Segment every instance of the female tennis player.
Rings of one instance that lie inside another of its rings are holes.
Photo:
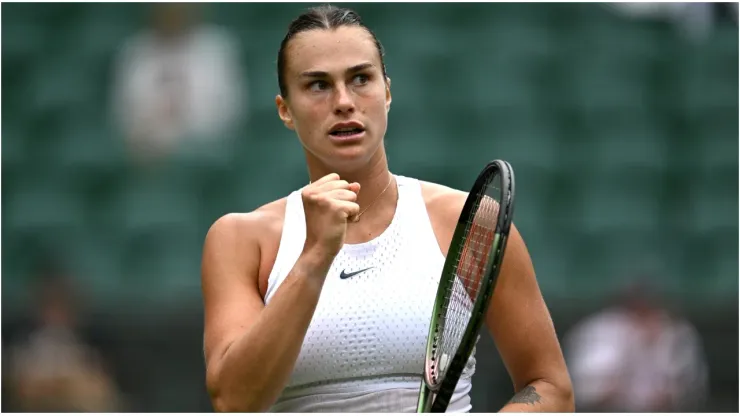
[[[390,173],[383,142],[391,103],[391,83],[386,73],[382,45],[353,11],[322,5],[293,20],[279,50],[278,69],[280,93],[276,99],[278,115],[287,128],[295,131],[305,152],[310,184],[249,213],[227,214],[212,225],[205,240],[202,267],[202,282],[205,310],[204,342],[208,390],[216,411],[359,412],[414,412],[417,405],[432,307],[444,259],[467,194],[439,185]],[[539,290],[528,251],[518,232],[512,228],[505,259],[485,323],[511,376],[516,393],[502,411],[565,412],[575,409],[571,383],[551,319]],[[471,358],[448,407],[449,412],[468,412],[472,408],[469,393],[476,360]]]

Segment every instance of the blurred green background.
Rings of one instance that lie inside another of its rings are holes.
[[[626,17],[603,5],[465,4],[351,4],[384,44],[393,97],[386,143],[392,172],[466,189],[486,160],[507,159],[515,168],[517,187],[515,221],[528,244],[541,287],[561,335],[578,320],[606,304],[631,278],[648,276],[670,305],[690,318],[704,340],[710,375],[710,398],[704,410],[738,411],[738,29],[731,19],[720,20],[701,41],[688,37],[670,21]],[[235,39],[245,86],[242,116],[230,131],[206,142],[185,142],[164,159],[144,164],[136,162],[111,116],[112,89],[123,43],[150,23],[151,6],[144,4],[3,4],[2,9],[2,296],[4,363],[7,344],[34,326],[34,288],[49,263],[72,281],[80,299],[80,327],[107,363],[130,411],[210,411],[204,385],[199,267],[203,238],[211,223],[226,212],[248,212],[307,183],[303,154],[296,137],[279,122],[275,109],[277,49],[290,21],[308,4],[207,4],[198,9],[203,19],[221,27]],[[495,411],[511,396],[511,386],[490,342],[485,336],[478,350],[479,365],[473,392],[473,411]],[[3,411],[15,409],[13,401],[3,400]]]

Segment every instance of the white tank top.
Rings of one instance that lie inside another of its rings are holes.
[[[313,317],[289,382],[271,411],[278,412],[415,412],[421,383],[431,313],[444,260],[428,216],[418,180],[396,175],[398,190],[398,203],[392,223],[380,236],[364,244],[345,244],[330,267]],[[267,304],[293,267],[301,252],[305,241],[305,217],[299,189],[288,196],[283,230],[275,264],[270,274],[265,300]],[[475,367],[474,354],[469,361],[449,406],[448,412],[467,412],[471,410],[470,398],[471,380]]]

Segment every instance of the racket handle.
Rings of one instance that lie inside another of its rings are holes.
[[[445,398],[447,397],[438,397],[433,403],[430,410],[428,411],[431,413],[445,413],[449,404],[449,401]]]

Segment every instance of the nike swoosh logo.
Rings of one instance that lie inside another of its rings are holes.
[[[374,267],[371,267],[357,271],[349,273],[345,273],[347,272],[344,270],[340,273],[340,279],[346,279],[356,275],[373,268]]]

